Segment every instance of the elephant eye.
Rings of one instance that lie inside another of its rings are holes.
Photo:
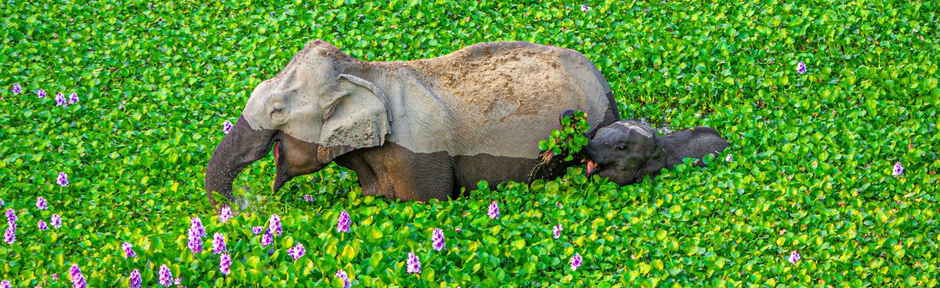
[[[624,143],[619,143],[616,148],[619,150],[625,150],[626,148],[626,144]]]

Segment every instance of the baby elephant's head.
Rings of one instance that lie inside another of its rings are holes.
[[[683,158],[695,158],[700,159],[708,154],[716,154],[729,146],[728,142],[721,138],[714,129],[707,127],[700,127],[679,131],[667,136],[659,136],[648,126],[631,120],[622,120],[599,129],[584,151],[588,175],[597,175],[608,178],[619,185],[626,185],[643,181],[645,176],[650,175],[651,179],[658,175],[663,168],[671,169],[675,165],[681,163]]]

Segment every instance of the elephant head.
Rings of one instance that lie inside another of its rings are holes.
[[[682,163],[683,158],[701,158],[708,154],[717,154],[729,146],[728,142],[721,138],[714,129],[707,127],[700,127],[679,131],[667,136],[659,136],[649,127],[634,121],[626,120],[621,120],[605,127],[600,128],[584,151],[587,164],[587,172],[589,176],[594,174],[609,178],[613,182],[622,185],[642,182],[645,176],[649,175],[652,179],[660,173],[663,168],[670,169],[675,165]]]
[[[384,94],[375,84],[356,75],[363,75],[365,63],[351,58],[330,44],[317,40],[307,44],[278,75],[261,83],[254,89],[234,127],[217,147],[206,169],[205,189],[213,206],[212,192],[217,192],[234,201],[231,185],[234,179],[245,167],[267,155],[273,148],[276,168],[275,180],[272,188],[276,191],[293,177],[316,172],[339,156],[354,150],[383,145],[390,129]]]

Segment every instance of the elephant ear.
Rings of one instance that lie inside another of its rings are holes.
[[[317,156],[319,161],[325,164],[333,161],[336,157],[357,149],[379,146],[384,144],[386,135],[390,132],[386,106],[384,101],[385,95],[373,83],[355,76],[342,73],[337,79],[340,86],[339,92],[325,105],[324,121],[321,129]]]

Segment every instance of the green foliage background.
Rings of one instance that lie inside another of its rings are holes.
[[[700,286],[937,286],[940,267],[937,181],[940,115],[938,3],[931,1],[812,1],[802,4],[780,1],[617,1],[574,3],[532,1],[516,4],[481,1],[243,1],[2,1],[0,12],[0,198],[19,215],[16,243],[0,245],[0,275],[17,287],[68,287],[68,266],[79,263],[91,287],[125,286],[130,269],[140,269],[145,286],[156,286],[156,269],[164,263],[190,287],[342,285],[332,274],[343,268],[357,286]],[[276,74],[305,43],[319,37],[357,58],[374,62],[437,57],[478,42],[517,40],[570,48],[585,54],[604,73],[626,117],[669,123],[673,127],[712,126],[730,140],[733,149],[702,169],[684,164],[653,182],[619,188],[601,179],[587,179],[578,167],[559,180],[525,185],[509,183],[451,202],[423,204],[363,197],[352,173],[332,166],[314,175],[292,180],[288,187],[272,195],[273,163],[269,157],[250,166],[235,182],[257,200],[234,221],[221,225],[211,212],[203,190],[204,167],[223,134],[222,121],[236,119],[254,85]],[[187,250],[185,233],[192,216],[201,216],[209,231],[225,233],[235,262],[227,278],[218,273],[218,258],[207,251],[195,256]],[[278,237],[273,255],[262,249],[248,228],[264,224],[270,212],[281,215],[287,236]],[[418,276],[405,273],[405,255],[412,250],[421,258],[424,272]],[[34,224],[56,212],[64,217],[64,227],[41,232]],[[56,108],[52,95],[76,91],[82,100],[76,105]],[[433,252],[429,238],[434,227],[445,230],[447,251]],[[343,208],[352,216],[352,234],[335,232],[336,217]],[[285,255],[286,248],[298,242],[307,246],[307,254],[295,262]],[[132,242],[139,257],[125,260],[119,247],[123,241]],[[486,206],[493,201],[500,203],[502,218],[486,218]],[[574,252],[584,256],[584,265],[572,272],[567,263]],[[63,188],[54,184],[58,171],[69,173],[71,184]],[[41,212],[34,207],[37,195],[49,199],[51,210]],[[894,162],[901,162],[907,171],[900,177],[890,175]],[[552,239],[551,226],[562,223],[562,238]],[[803,255],[795,265],[785,260],[793,250]],[[9,89],[16,82],[27,92],[14,96]],[[39,87],[49,92],[45,100],[34,96]],[[795,72],[800,60],[809,68],[805,74]],[[302,201],[304,194],[315,195],[315,202]]]

